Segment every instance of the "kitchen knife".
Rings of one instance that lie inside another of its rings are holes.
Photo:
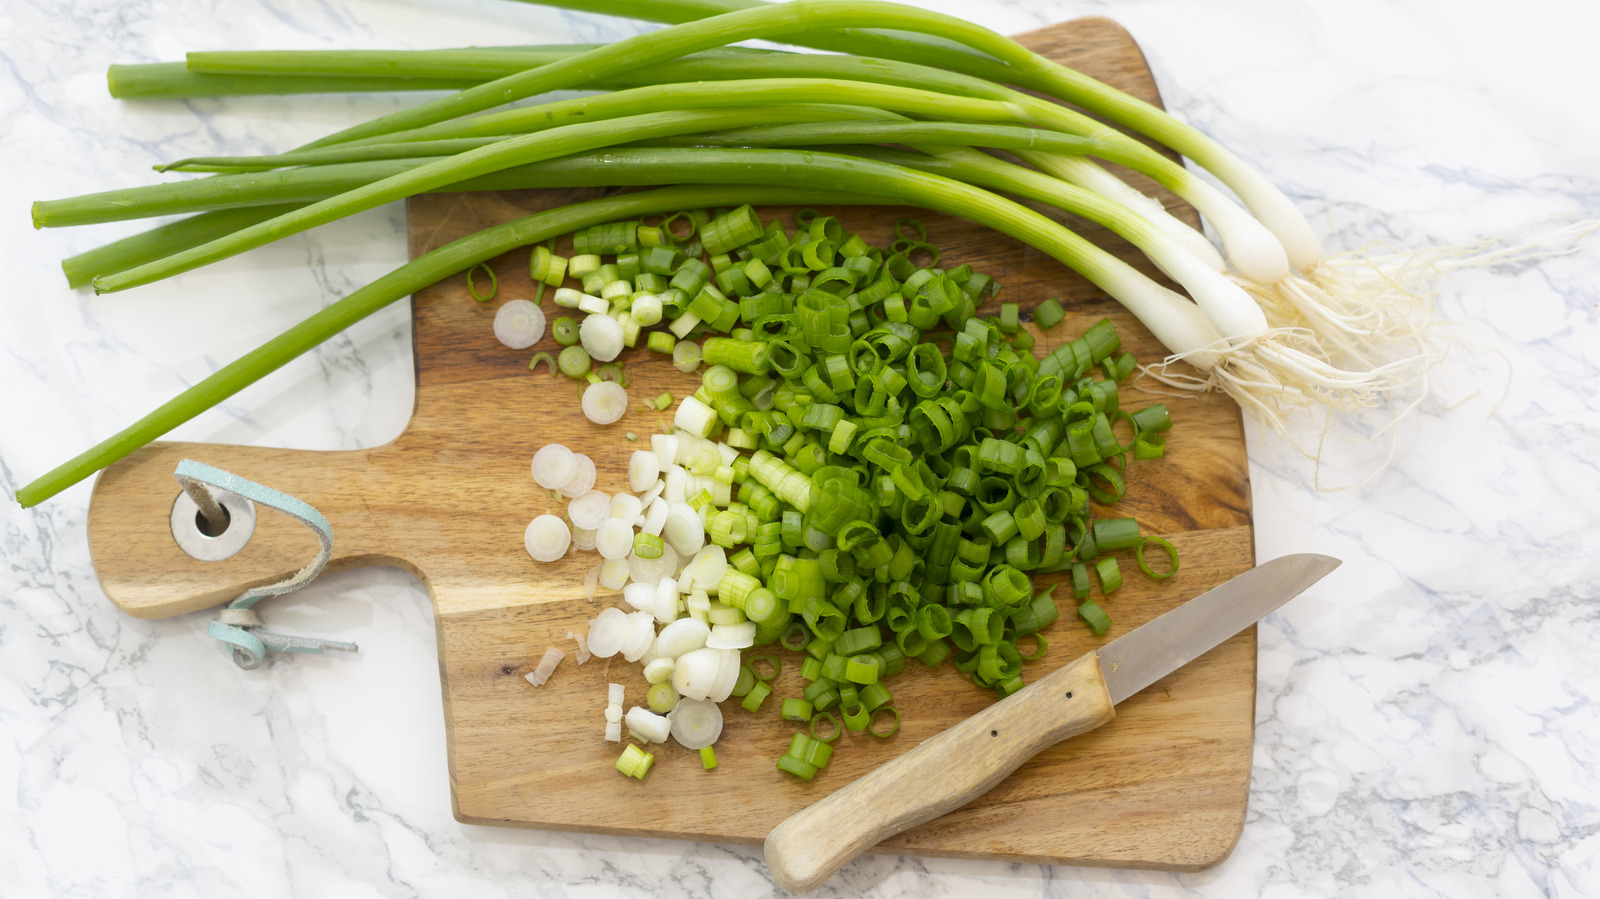
[[[886,838],[955,809],[988,791],[1034,755],[1058,742],[1100,726],[1114,717],[1113,706],[1228,639],[1311,586],[1341,564],[1338,559],[1316,554],[1294,554],[1264,563],[1198,596],[928,740],[782,822],[765,839],[764,856],[777,884],[792,893],[815,889],[856,856]]]

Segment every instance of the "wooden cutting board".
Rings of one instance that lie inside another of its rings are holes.
[[[523,680],[548,645],[573,649],[567,636],[619,597],[585,600],[581,583],[599,556],[588,552],[549,566],[534,563],[523,548],[523,530],[531,517],[563,508],[530,479],[530,456],[546,442],[563,442],[593,456],[604,491],[626,490],[626,460],[657,428],[657,414],[635,411],[605,429],[582,419],[573,382],[526,370],[530,353],[507,350],[492,337],[491,320],[499,301],[531,294],[525,250],[495,260],[498,300],[480,306],[458,274],[413,297],[416,407],[407,431],[388,445],[353,452],[313,452],[203,444],[153,444],[103,473],[93,491],[88,532],[96,570],[110,600],[131,616],[154,617],[193,612],[226,602],[251,586],[281,580],[312,558],[317,546],[308,528],[264,509],[248,547],[229,560],[204,564],[178,550],[167,523],[177,489],[172,474],[179,459],[191,457],[287,492],[312,504],[331,520],[335,548],[329,571],[385,564],[410,570],[427,586],[434,604],[455,813],[463,822],[754,844],[789,814],[994,701],[947,665],[930,672],[915,662],[891,684],[904,726],[892,740],[845,736],[830,767],[812,783],[799,782],[773,768],[795,728],[779,719],[774,700],[801,692],[797,660],[790,654],[773,696],[758,716],[730,704],[716,771],[702,771],[697,754],[670,743],[658,748],[655,769],[644,783],[621,777],[611,766],[621,747],[602,738],[608,681],[626,684],[628,706],[643,703],[645,684],[636,665],[597,659],[579,668],[570,656],[543,689]],[[1254,627],[1120,706],[1111,725],[1045,752],[974,804],[886,841],[882,851],[1054,863],[1200,870],[1228,856],[1244,824],[1252,752],[1256,648]],[[1128,389],[1125,408],[1167,399],[1177,422],[1166,459],[1133,466],[1120,514],[1136,516],[1144,532],[1168,536],[1183,554],[1182,571],[1166,582],[1147,579],[1127,562],[1125,587],[1103,603],[1115,620],[1110,639],[1254,565],[1249,488],[1239,410],[1219,395],[1173,400]],[[1069,270],[1030,248],[964,221],[902,208],[825,208],[877,246],[888,243],[898,216],[920,216],[949,266],[966,262],[1004,283],[1002,298],[1030,309],[1048,296],[1060,297],[1071,314],[1039,342],[1048,351],[1103,316],[1111,316],[1130,349],[1144,361],[1164,353],[1142,326]],[[1121,28],[1104,19],[1082,19],[1022,36],[1031,47],[1155,102],[1157,91],[1137,46]],[[477,229],[598,192],[552,191],[421,196],[408,206],[413,256]],[[667,389],[682,397],[698,382],[640,348],[626,354],[634,407]],[[1049,656],[1026,671],[1033,680],[1100,643],[1076,618],[1070,601],[1048,636]],[[1150,272],[1149,264],[1100,230],[1078,223],[1084,233]],[[1167,204],[1193,223],[1194,213],[1167,196]],[[764,209],[792,225],[794,209]]]

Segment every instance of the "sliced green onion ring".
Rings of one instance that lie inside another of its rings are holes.
[[[1179,569],[1179,557],[1177,551],[1170,542],[1160,536],[1145,536],[1135,548],[1135,559],[1141,571],[1148,576],[1157,579],[1166,579],[1177,573]],[[1155,572],[1146,562],[1144,556],[1145,545],[1152,542],[1156,544],[1165,551],[1169,559],[1170,565],[1169,570],[1163,573]]]

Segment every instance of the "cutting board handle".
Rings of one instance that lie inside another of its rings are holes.
[[[813,890],[860,853],[891,836],[956,809],[988,791],[1037,753],[1067,738],[1097,728],[1115,716],[1096,652],[1090,652],[1041,680],[926,741],[782,822],[765,839],[764,858],[778,886],[795,893]]]
[[[105,470],[95,482],[89,506],[88,543],[95,571],[109,599],[125,613],[142,618],[168,617],[227,603],[250,588],[286,579],[315,558],[319,548],[316,535],[303,524],[277,511],[258,507],[253,531],[242,551],[218,562],[193,558],[176,541],[171,523],[174,503],[182,489],[172,474],[181,459],[194,459],[273,488],[308,503],[328,518],[333,534],[333,554],[323,572],[385,563],[415,570],[397,551],[386,521],[365,512],[368,497],[379,496],[390,479],[384,449],[328,452],[192,443],[155,443],[134,453]]]

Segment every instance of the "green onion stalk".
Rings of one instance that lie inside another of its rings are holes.
[[[514,134],[581,116],[588,118],[659,108],[731,103],[735,91],[760,90],[769,79],[797,77],[871,83],[913,89],[913,94],[890,95],[914,101],[930,92],[992,101],[1002,106],[962,107],[980,111],[970,121],[1013,121],[1095,139],[1081,151],[1127,166],[1149,177],[1193,204],[1213,225],[1236,267],[1247,277],[1262,284],[1272,284],[1289,274],[1288,260],[1276,238],[1221,192],[1145,145],[1082,114],[995,83],[927,66],[884,60],[798,54],[728,54],[671,61],[624,73],[657,90],[619,90],[616,97],[585,98],[484,115],[462,122],[447,122],[349,143],[404,140],[425,140]],[[1080,155],[1054,160],[1055,173],[1070,181],[1114,196],[1151,217],[1169,219],[1169,231],[1192,230],[1169,217],[1158,203]],[[276,157],[182,160],[169,167],[196,170],[205,165],[290,164],[316,163],[326,157],[293,152]],[[933,117],[958,117],[962,109],[897,105],[878,94],[878,105]],[[752,85],[681,83],[751,81]],[[392,64],[407,65],[409,57],[396,56]],[[775,93],[770,102],[786,102]],[[254,59],[264,54],[239,54]],[[609,75],[607,85],[620,79]]]
[[[1310,273],[1322,259],[1321,249],[1312,229],[1286,196],[1240,158],[1204,134],[1150,104],[1035,53],[988,29],[940,14],[872,0],[795,0],[777,5],[754,0],[717,0],[707,3],[624,0],[534,0],[541,3],[598,13],[677,22],[674,27],[639,36],[645,38],[717,22],[730,35],[723,43],[759,37],[817,47],[817,33],[823,31],[828,49],[947,68],[983,79],[1038,91],[1088,110],[1158,140],[1206,168],[1228,185],[1280,240],[1295,267]],[[776,31],[747,35],[742,30],[769,21],[778,23]],[[837,25],[830,14],[839,7],[856,12]],[[909,34],[886,36],[859,31],[880,28],[899,30]],[[838,39],[841,27],[852,30],[843,42]],[[951,42],[967,48],[967,52],[952,52]]]
[[[1187,196],[1210,221],[1274,328],[1297,328],[1362,365],[1373,366],[1386,348],[1415,346],[1421,326],[1413,314],[1429,302],[1403,274],[1354,256],[1325,260],[1308,225],[1284,195],[1230,151],[1154,106],[1036,55],[990,31],[933,13],[881,3],[845,4],[861,11],[861,18],[834,19],[840,4],[807,0],[772,7],[757,0],[548,0],[547,4],[681,25],[600,48],[546,47],[419,51],[397,66],[394,53],[191,54],[191,80],[209,77],[329,80],[327,89],[362,88],[361,79],[394,79],[395,71],[444,80],[496,78],[434,103],[323,140],[332,142],[428,119],[438,121],[499,104],[495,94],[520,97],[559,86],[608,87],[625,85],[651,65],[658,69],[768,57],[780,64],[809,65],[815,54],[785,54],[716,46],[751,37],[767,37],[795,44],[873,57],[869,64],[903,63],[953,69],[951,74],[994,91],[1009,83],[1073,103],[1167,144],[1208,169],[1235,192],[1274,235],[1273,246],[1236,235],[1237,229],[1253,230],[1224,206],[1212,208]],[[1053,174],[1095,190],[1119,192],[1127,204],[1148,207],[1115,178],[1082,157],[1055,156],[1037,164]],[[178,76],[169,68],[147,75],[155,83]],[[693,59],[667,60],[690,47],[703,47]],[[1280,268],[1277,275],[1263,276],[1269,264]]]
[[[433,162],[308,205],[268,221],[240,229],[201,246],[175,253],[161,260],[95,279],[96,292],[110,292],[143,285],[242,253],[271,242],[386,203],[509,167],[612,145],[624,134],[635,141],[717,127],[716,122],[745,122],[754,114],[748,110],[712,110],[658,112],[590,123],[575,124],[547,132],[538,132],[508,139]],[[771,111],[780,118],[789,115],[783,110]]]
[[[1437,359],[1425,351],[1429,300],[1427,277],[1406,253],[1397,261],[1376,262],[1358,253],[1325,258],[1315,233],[1290,200],[1255,168],[1205,134],[1148,103],[1009,43],[1005,38],[985,31],[981,41],[958,36],[959,46],[952,46],[942,16],[926,12],[904,16],[898,25],[864,21],[859,28],[798,30],[774,39],[794,45],[941,67],[993,82],[1008,83],[1071,103],[1157,140],[1202,166],[1229,187],[1276,237],[1295,271],[1246,286],[1265,310],[1274,329],[1297,329],[1313,352],[1325,355],[1324,345],[1332,343],[1352,362],[1374,368],[1369,374],[1391,389],[1401,385],[1393,377],[1416,378]],[[731,21],[730,16],[773,7],[762,0],[524,0],[541,4],[678,25],[711,21]],[[809,0],[790,0],[778,8],[794,7]],[[1397,356],[1400,362],[1382,366],[1379,360]],[[865,28],[901,29],[887,34]]]
[[[900,113],[958,117],[977,122],[1042,121],[1061,108],[1022,97],[1034,112],[1029,113],[1016,103],[968,98],[897,86],[823,79],[754,79],[746,81],[705,84],[671,84],[623,91],[601,97],[547,104],[398,135],[416,140],[416,147],[399,146],[392,140],[365,150],[350,146],[263,157],[217,157],[173,162],[172,168],[206,167],[233,170],[262,166],[325,164],[469,150],[475,163],[515,149],[470,143],[472,138],[504,137],[547,148],[570,134],[563,123],[582,122],[584,132],[616,117],[629,118],[646,110],[708,108],[750,105],[829,103],[874,103],[875,107],[839,106],[796,117],[810,120],[885,117]],[[1094,152],[1148,175],[1208,212],[1223,234],[1244,235],[1245,244],[1263,245],[1247,236],[1253,221],[1224,197],[1182,168],[1143,146],[1091,137],[1069,143],[1071,135],[1062,135],[1053,148],[1058,152]],[[91,211],[105,219],[133,214],[125,195],[116,192],[36,205],[35,221],[38,226],[88,223],[92,219],[68,217],[68,213]],[[1141,196],[1139,210],[1173,235],[1185,235],[1184,243],[1203,258],[1216,256],[1197,233],[1159,211],[1159,205]],[[1279,259],[1243,267],[1256,274],[1272,278],[1282,267]],[[169,187],[172,194],[206,189],[200,181]],[[548,129],[548,143],[531,138],[528,129]],[[258,232],[269,235],[291,224],[290,218]],[[1018,129],[1013,127],[999,143],[1016,145]],[[1241,253],[1233,258],[1256,258],[1260,254]],[[1123,182],[1106,174],[1107,182],[1121,186]],[[298,216],[310,219],[315,213],[309,209]],[[1072,120],[1054,123],[1074,127]]]
[[[124,457],[221,402],[376,311],[420,289],[518,247],[532,245],[598,223],[694,208],[751,203],[770,205],[884,205],[890,201],[877,194],[862,195],[745,185],[729,186],[679,186],[588,201],[535,214],[481,231],[422,255],[325,308],[210,375],[128,427],[17,490],[15,498],[22,507],[32,507]]]

